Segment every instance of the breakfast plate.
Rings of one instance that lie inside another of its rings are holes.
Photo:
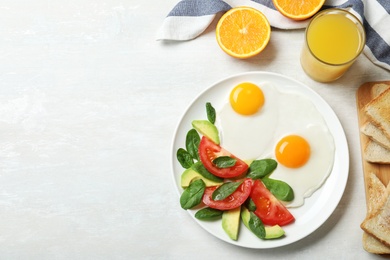
[[[295,222],[289,225],[283,227],[285,234],[283,238],[271,240],[262,240],[257,237],[241,223],[238,240],[236,241],[231,240],[222,228],[221,221],[202,221],[195,218],[194,216],[197,210],[187,210],[192,217],[200,226],[213,235],[218,238],[229,243],[242,247],[260,249],[281,247],[298,241],[306,237],[320,227],[330,216],[337,206],[344,192],[348,178],[349,166],[349,154],[348,147],[344,131],[336,115],[329,105],[315,92],[311,89],[303,84],[295,80],[279,74],[266,72],[249,72],[232,76],[215,83],[200,94],[189,106],[180,120],[175,132],[173,140],[171,154],[173,178],[175,186],[179,195],[184,191],[180,185],[181,175],[184,170],[176,158],[176,153],[178,149],[184,146],[187,132],[192,128],[191,124],[192,120],[199,119],[207,119],[205,109],[205,103],[210,102],[216,110],[221,107],[227,102],[230,91],[235,86],[243,82],[251,82],[260,86],[264,83],[270,83],[277,86],[282,86],[287,91],[297,93],[306,97],[311,100],[324,119],[334,140],[335,148],[335,153],[332,171],[324,184],[310,197],[305,199],[305,204],[301,207],[289,209],[295,218]]]

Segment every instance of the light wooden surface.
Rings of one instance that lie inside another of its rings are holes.
[[[221,51],[216,42],[214,32],[216,21],[196,40],[183,42],[157,42],[155,35],[164,18],[178,1],[92,0],[2,0],[0,7],[0,259],[273,259],[383,259],[364,252],[361,243],[362,231],[359,226],[366,213],[365,199],[356,105],[356,91],[364,82],[389,80],[390,72],[373,65],[363,54],[347,73],[338,81],[328,84],[314,82],[304,74],[299,63],[299,57],[304,35],[304,30],[286,31],[273,29],[269,44],[259,56],[248,60],[235,60]],[[348,183],[343,197],[331,217],[311,235],[291,245],[271,250],[251,250],[233,246],[217,239],[199,227],[180,206],[171,171],[171,145],[174,131],[184,111],[198,94],[215,82],[238,73],[248,71],[266,71],[279,73],[293,78],[309,86],[326,100],[340,119],[347,137],[350,153],[350,169]]]

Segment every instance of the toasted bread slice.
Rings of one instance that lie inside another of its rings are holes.
[[[387,138],[390,139],[390,88],[389,88],[384,91],[377,97],[370,101],[364,108],[364,110],[366,114],[372,123],[379,127]]]
[[[371,214],[362,222],[361,227],[364,231],[373,236],[384,244],[388,247],[390,247],[390,195],[389,197],[390,191],[390,185],[388,185],[385,194],[386,198],[383,204],[382,202],[380,207]]]
[[[383,204],[386,198],[386,188],[376,175],[376,174],[370,171],[367,181],[367,211],[367,218],[377,210],[379,206]],[[363,248],[368,252],[376,254],[390,254],[390,247],[386,246],[382,242],[366,232],[363,232]]]
[[[390,139],[383,133],[384,132],[372,123],[371,122],[367,122],[360,128],[361,132],[382,146],[387,149],[390,149]]]
[[[373,236],[366,232],[364,232],[362,242],[363,240],[363,248],[368,252],[375,254],[390,254],[390,247],[384,244],[379,240]]]
[[[386,187],[377,176],[374,172],[370,172],[366,181],[367,183],[366,188],[367,186],[367,217],[368,217],[374,213],[385,201],[387,197],[386,191]]]
[[[390,140],[383,132],[383,131],[374,124],[372,122],[368,121],[360,128],[361,132],[384,147],[388,149],[390,149]],[[378,84],[373,85],[371,89],[371,95],[374,99],[376,98],[385,91],[390,88],[390,85],[382,83],[378,83]]]
[[[368,161],[369,162],[383,164],[390,164],[390,150],[383,147],[376,142],[372,140],[369,140],[366,145],[365,149],[364,150],[364,159]]]
[[[385,91],[386,90],[390,88],[390,85],[383,83],[378,83],[374,85],[373,85],[371,89],[371,95],[374,99],[375,98]]]

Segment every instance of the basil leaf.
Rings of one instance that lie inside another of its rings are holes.
[[[190,168],[194,163],[193,158],[185,149],[181,148],[179,148],[176,155],[177,155],[177,158],[182,167],[186,169]]]
[[[255,235],[261,239],[265,239],[266,233],[264,225],[260,219],[252,212],[250,212],[250,217],[248,225],[250,229]]]
[[[213,164],[214,164],[219,168],[228,168],[233,167],[236,163],[237,160],[228,156],[221,156],[219,157],[218,157],[213,160]]]
[[[294,198],[294,192],[292,188],[285,182],[280,180],[276,180],[267,178],[263,178],[262,181],[269,191],[278,199],[282,201],[292,201]]]
[[[275,160],[271,159],[263,159],[261,160],[256,160],[251,163],[249,167],[248,173],[247,177],[254,179],[260,179],[268,175],[273,172],[276,168],[277,167],[277,163]]]
[[[208,208],[204,208],[196,212],[195,217],[196,218],[200,220],[214,220],[222,217],[223,211],[220,210],[207,207]]]
[[[198,133],[195,129],[191,129],[187,134],[186,137],[186,148],[188,152],[192,157],[193,158],[199,161],[199,156],[198,149],[200,141],[200,137]]]
[[[202,200],[203,195],[206,187],[204,181],[201,179],[199,179],[194,181],[185,189],[180,198],[180,204],[183,209],[190,209],[193,207],[199,205]]]
[[[226,198],[234,192],[243,182],[244,181],[239,181],[241,182],[233,182],[225,183],[218,187],[212,194],[212,199],[218,201],[218,200],[222,200]]]
[[[215,182],[222,182],[223,180],[223,178],[218,177],[209,172],[204,166],[201,162],[196,162],[191,166],[191,170],[192,169],[197,172],[205,178]]]
[[[211,104],[212,103],[208,102],[206,104],[206,108],[207,116],[208,120],[213,124],[215,123],[216,118],[216,114],[215,110]]]

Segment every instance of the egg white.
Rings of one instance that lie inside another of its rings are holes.
[[[257,113],[251,116],[243,116],[236,113],[231,107],[229,103],[225,104],[219,113],[218,129],[220,129],[221,141],[221,145],[230,152],[242,159],[247,160],[270,158],[275,159],[274,150],[277,143],[282,137],[291,134],[296,134],[301,136],[309,142],[311,149],[311,154],[309,160],[304,166],[297,168],[288,168],[279,163],[277,169],[271,174],[270,178],[284,181],[290,185],[294,191],[295,198],[292,202],[286,203],[286,207],[298,207],[304,204],[305,198],[310,197],[316,190],[322,186],[331,172],[333,166],[335,150],[334,140],[323,117],[312,102],[307,98],[299,93],[292,91],[285,91],[280,87],[276,87],[266,82],[258,85],[263,91],[265,98],[265,103],[263,108]]]
[[[275,171],[269,177],[273,179],[282,180],[290,185],[294,192],[294,200],[285,204],[288,207],[298,207],[304,205],[304,199],[311,196],[317,189],[321,187],[328,177],[333,167],[334,154],[335,150],[332,136],[327,129],[322,125],[316,124],[314,125],[309,125],[293,133],[299,135],[306,139],[309,142],[311,151],[310,157],[307,163],[301,167],[297,168],[288,168],[279,163]]]
[[[277,103],[278,97],[278,92],[273,86],[268,84],[266,88],[261,86],[265,100],[263,107],[256,114],[247,116],[236,113],[228,101],[221,109],[217,117],[218,120],[217,125],[220,132],[221,143],[223,143],[223,147],[238,157],[247,160],[252,160],[258,158],[272,143],[278,122],[278,109],[275,109],[275,100]]]

